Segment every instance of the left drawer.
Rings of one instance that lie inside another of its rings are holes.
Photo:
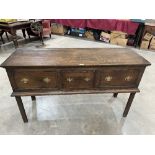
[[[19,69],[21,70],[15,70],[14,73],[14,78],[16,86],[16,87],[18,90],[29,89],[57,89],[59,87],[58,84],[59,83],[58,80],[58,73],[56,71],[40,70],[39,69],[37,70],[33,69],[35,70],[22,69],[24,70]]]

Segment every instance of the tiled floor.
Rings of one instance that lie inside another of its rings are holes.
[[[119,94],[117,98],[113,98],[112,94],[82,95],[46,96],[42,97],[38,96],[36,102],[32,102],[30,97],[23,97],[24,104],[29,118],[29,123],[23,124],[16,102],[14,98],[10,97],[12,90],[6,73],[4,69],[0,68],[0,134],[155,134],[155,63],[155,52],[133,49],[135,51],[149,60],[153,64],[147,68],[141,82],[139,87],[141,92],[136,94],[135,98],[127,118],[126,119],[122,118],[122,114],[129,94]],[[112,48],[110,47],[118,48],[119,46],[107,44],[100,42],[89,41],[81,39],[77,39],[69,37],[60,36],[52,35],[51,39],[47,38],[45,41],[45,46],[40,48],[64,48],[79,47],[84,48],[101,47]],[[2,63],[8,56],[14,52],[13,44],[8,44],[1,47],[0,52],[0,63]],[[42,44],[38,41],[34,41],[32,42],[28,42],[25,44],[20,44],[20,47],[29,48],[37,48]]]

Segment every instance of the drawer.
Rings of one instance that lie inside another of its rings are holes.
[[[111,68],[106,68],[108,69],[104,68],[106,69],[97,72],[96,83],[97,87],[103,88],[114,87],[112,88],[119,87],[137,87],[137,86],[139,82],[139,78],[141,70],[139,69],[131,69],[117,68],[119,69]]]
[[[77,89],[88,89],[93,88],[94,72],[92,71],[66,71],[62,73],[63,83],[63,88],[66,89],[72,89],[76,90]]]
[[[58,77],[57,72],[52,71],[36,70],[16,70],[14,73],[14,78],[16,85],[17,89],[40,89],[44,88],[55,89],[58,87]]]

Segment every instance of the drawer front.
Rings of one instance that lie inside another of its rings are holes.
[[[139,78],[141,70],[139,69],[125,69],[121,68],[123,69],[106,68],[108,69],[104,68],[106,69],[97,72],[97,82],[96,80],[97,87],[103,88],[107,88],[114,87],[112,88],[118,87],[116,88],[121,87],[137,87],[137,86],[139,82]]]
[[[32,71],[28,70],[17,71],[19,70],[15,71],[14,75],[15,83],[16,83],[17,89],[40,89],[44,88],[55,89],[58,87],[58,77],[57,72],[51,71],[35,70]]]
[[[88,89],[93,88],[94,72],[92,71],[66,71],[62,73],[63,77],[62,75],[63,81],[63,89]]]

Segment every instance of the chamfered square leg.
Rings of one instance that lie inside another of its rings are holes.
[[[113,96],[115,99],[118,95],[118,93],[114,93]]]
[[[126,117],[128,113],[131,106],[133,100],[136,93],[130,93],[130,95],[127,103],[123,114],[123,117]]]
[[[23,103],[21,97],[17,96],[14,98],[16,98],[17,104],[21,114],[22,118],[24,122],[24,123],[28,122],[27,116],[25,111]]]

